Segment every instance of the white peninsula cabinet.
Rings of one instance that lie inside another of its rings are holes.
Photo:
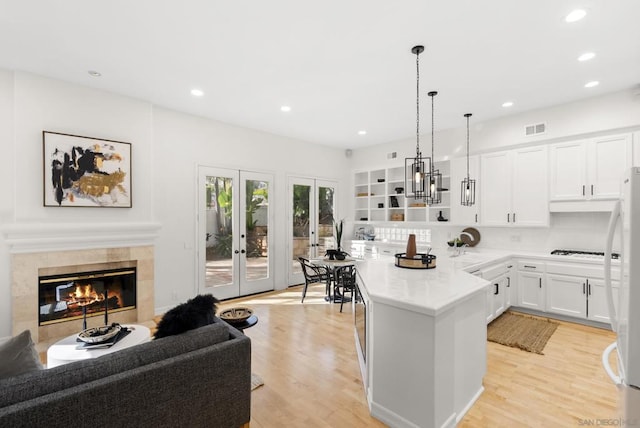
[[[482,197],[480,205],[482,224],[488,226],[548,226],[549,222],[548,197],[548,177],[547,173],[548,153],[546,146],[536,146],[527,148],[484,154],[481,158],[480,193]]]
[[[625,169],[631,166],[632,154],[632,138],[631,133],[611,136],[594,138],[552,145],[550,149],[550,161],[551,165],[550,178],[550,198],[552,211],[560,211],[569,210],[576,206],[575,201],[592,201],[590,205],[583,204],[584,209],[590,206],[594,209],[610,206],[596,202],[619,198],[620,180],[621,175]],[[556,202],[570,201],[575,203],[569,205]]]
[[[479,182],[480,184],[480,160],[478,156],[473,156],[469,158],[469,164],[470,178],[476,180],[476,185],[475,204],[471,206],[465,206],[461,205],[461,181],[467,177],[467,161],[466,157],[452,159],[450,164],[451,170],[451,220],[454,224],[471,225],[479,223],[479,209],[481,198]]]
[[[602,265],[589,265],[573,263],[547,263],[546,267],[547,273],[547,292],[546,296],[547,302],[547,312],[607,323],[610,323],[604,285],[604,271]],[[618,281],[612,281],[614,296],[614,302],[617,302]],[[615,268],[612,271],[612,277],[619,277],[619,270]]]

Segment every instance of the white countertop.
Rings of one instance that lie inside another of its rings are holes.
[[[581,259],[569,256],[557,256],[546,253],[534,252],[493,250],[469,248],[465,254],[451,258],[451,250],[440,248],[430,252],[437,256],[435,269],[410,269],[395,267],[395,257],[388,255],[382,255],[358,261],[357,266],[358,272],[371,299],[409,310],[435,316],[447,310],[460,301],[489,286],[489,282],[469,273],[479,270],[486,266],[514,258],[526,258],[547,261],[557,261],[603,265],[603,260],[593,259]],[[613,265],[619,264],[619,260],[612,260]]]

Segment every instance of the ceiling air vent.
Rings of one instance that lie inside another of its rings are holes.
[[[393,159],[397,158],[397,152],[391,152],[387,154],[387,159]]]
[[[542,123],[534,124],[525,126],[525,136],[531,136],[535,135],[544,134],[546,131],[546,123]]]

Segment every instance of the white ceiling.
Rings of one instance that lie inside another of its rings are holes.
[[[112,0],[99,2],[87,0],[0,0],[0,67],[30,72],[127,95],[169,108],[267,132],[343,148],[356,148],[415,136],[415,56],[410,52],[412,45],[423,44],[427,49],[421,56],[421,130],[428,134],[431,128],[429,90],[436,90],[435,130],[465,126],[464,113],[472,112],[472,123],[519,112],[537,109],[634,87],[640,83],[640,0],[402,0],[394,1],[372,0],[231,0]],[[584,20],[571,24],[564,22],[564,16],[577,6],[589,12]],[[577,62],[578,55],[591,50],[598,56],[587,62]],[[199,99],[189,94],[192,88],[201,88],[206,94]],[[598,87],[586,89],[584,83],[593,80],[601,81]],[[102,77],[90,77],[87,70],[101,71]],[[515,105],[507,110],[500,105],[509,99]],[[280,105],[291,105],[291,113],[280,112]],[[357,135],[364,128],[368,135]]]

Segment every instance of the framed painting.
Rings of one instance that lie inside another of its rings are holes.
[[[43,131],[44,199],[44,207],[104,207],[127,208],[132,207],[131,180],[131,143]]]

